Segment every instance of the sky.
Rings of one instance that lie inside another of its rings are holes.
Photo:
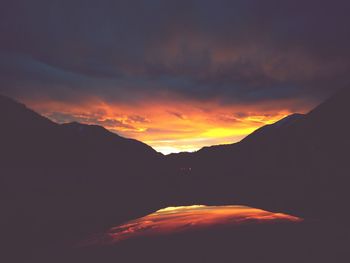
[[[122,136],[141,140],[162,153],[197,150],[203,146],[236,142],[262,125],[272,123],[294,112],[306,112],[337,90],[349,84],[350,52],[350,2],[339,0],[330,1],[316,0],[263,0],[211,0],[192,1],[174,0],[120,1],[116,0],[44,0],[4,0],[0,12],[0,93],[17,99],[49,118],[60,123],[75,121],[101,125]]]

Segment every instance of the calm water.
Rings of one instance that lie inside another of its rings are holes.
[[[206,229],[221,226],[230,226],[246,224],[255,224],[281,222],[299,222],[303,219],[291,215],[280,213],[276,213],[250,207],[234,205],[222,206],[214,206],[195,205],[189,206],[170,207],[162,209],[143,217],[129,221],[121,225],[112,228],[99,239],[92,243],[113,243],[137,237],[146,236],[168,235],[170,234],[201,229]]]

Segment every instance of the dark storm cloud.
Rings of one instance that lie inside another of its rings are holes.
[[[259,101],[284,98],[307,98],[327,95],[337,88],[349,84],[350,39],[349,18],[350,4],[346,1],[294,1],[252,0],[230,1],[158,1],[154,0],[142,1],[89,0],[67,1],[19,1],[4,2],[0,12],[0,77],[1,81],[0,92],[15,96],[45,96],[64,100],[79,99],[83,96],[98,96],[107,100],[136,101],[155,96],[170,97],[174,94],[198,100],[218,99],[226,103]]]

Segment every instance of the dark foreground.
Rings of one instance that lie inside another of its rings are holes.
[[[315,262],[339,263],[350,262],[347,252],[349,245],[349,224],[350,214],[348,210],[350,174],[349,164],[350,132],[349,115],[350,88],[342,90],[307,114],[290,116],[272,125],[263,127],[236,144],[205,148],[195,153],[163,156],[141,142],[120,137],[101,127],[76,123],[64,124],[55,123],[8,98],[0,96],[0,205],[1,209],[0,224],[0,262],[70,263],[147,262]],[[272,211],[279,211],[304,218],[306,222],[299,224],[255,225],[163,236],[158,238],[130,240],[114,246],[77,248],[76,243],[93,233],[99,233],[123,222],[146,215],[163,207],[176,205],[207,204],[215,205],[239,203]]]
[[[350,242],[349,229],[345,223],[335,222],[305,222],[299,223],[276,223],[264,225],[256,224],[191,232],[150,238],[145,237],[126,241],[112,245],[106,246],[71,247],[62,249],[45,248],[32,254],[21,251],[14,252],[7,262],[55,262],[76,263],[81,262],[88,263],[143,262],[262,262],[296,263],[329,262],[335,263],[349,262],[350,258],[348,249]]]

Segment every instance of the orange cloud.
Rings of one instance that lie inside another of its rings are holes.
[[[150,100],[135,104],[119,103],[110,103],[94,97],[75,103],[49,100],[35,101],[25,101],[28,105],[40,113],[58,122],[78,121],[84,123],[101,125],[113,132],[123,136],[143,141],[162,153],[166,153],[185,151],[195,151],[204,146],[237,142],[247,135],[263,125],[270,124],[286,116],[291,113],[291,109],[295,103],[293,100],[245,105],[225,105],[215,100],[201,102],[197,101],[183,100],[174,97],[174,100]],[[302,107],[301,112],[306,110]]]

